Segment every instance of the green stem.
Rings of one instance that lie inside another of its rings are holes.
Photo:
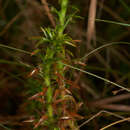
[[[51,103],[52,103],[53,89],[51,86],[49,87],[48,88],[47,95],[48,109],[48,115],[51,121],[52,119],[53,121],[53,109]]]
[[[45,78],[45,84],[48,88],[46,95],[47,103],[47,107],[48,117],[50,124],[53,123],[53,110],[52,105],[53,93],[53,89],[51,85],[51,80],[50,73],[52,65],[52,63],[49,64],[48,63],[45,69],[45,75],[44,80]],[[53,54],[55,53],[51,53],[51,55],[48,50],[47,59],[50,58],[52,59],[53,58]],[[52,124],[50,128],[53,126]]]
[[[65,22],[66,20],[65,16],[66,18],[66,13],[68,4],[68,0],[61,0],[61,4],[60,2],[61,6],[61,8],[59,16],[60,27],[58,31],[59,37],[63,34]]]
[[[48,63],[45,69],[44,67],[45,71],[45,84],[48,88],[46,95],[47,103],[48,105],[47,106],[48,118],[50,122],[50,129],[54,129],[52,130],[56,129],[58,130],[58,128],[54,128],[54,124],[53,123],[54,119],[53,110],[52,104],[54,89],[51,85],[51,76],[50,78],[51,73],[50,73],[52,69],[52,64],[54,63],[50,63],[49,65]],[[59,19],[60,25],[58,31],[58,39],[60,39],[63,34],[63,33],[65,26],[64,27],[66,19],[65,17],[66,17],[67,6],[68,4],[68,0],[61,0],[61,9],[59,15]],[[53,53],[54,50],[47,49],[46,55],[45,59],[47,60],[49,59],[53,59],[54,55],[54,51]],[[58,69],[59,73],[63,75],[63,69],[64,65],[60,63],[62,62],[61,61],[59,62],[58,63]],[[64,58],[65,56],[63,53],[62,55],[60,50],[58,53],[59,53],[60,57]],[[62,44],[61,45],[62,47]]]
[[[49,72],[50,69],[47,69],[46,71],[45,84],[48,88],[46,95],[46,100],[47,104],[46,108],[47,107],[48,120],[50,124],[49,128],[50,126],[50,130],[51,130],[51,129],[53,126],[53,112],[52,103],[53,93],[53,89],[51,85],[51,80],[49,76],[49,74],[50,70]],[[50,66],[48,67],[50,68]]]

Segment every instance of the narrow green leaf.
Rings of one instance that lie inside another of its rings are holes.
[[[118,22],[108,20],[96,19],[95,20],[95,21],[100,22],[110,23],[119,25],[124,26],[128,26],[129,28],[130,24]]]
[[[65,41],[65,43],[74,47],[76,47],[76,45],[68,41]]]
[[[45,30],[43,30],[45,29],[41,27],[41,29],[43,32],[46,38],[48,37],[48,36]]]
[[[6,48],[20,52],[27,54],[31,55],[30,54],[32,53],[21,49],[20,49],[9,46],[2,44],[0,44],[0,47]]]

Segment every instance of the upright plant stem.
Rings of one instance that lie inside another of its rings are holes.
[[[63,34],[63,32],[65,28],[64,29],[65,25],[64,27],[66,19],[66,17],[65,19],[68,5],[68,0],[61,0],[60,2],[61,6],[60,15],[59,13],[59,18],[60,26],[58,32],[58,37],[60,38]],[[59,67],[58,67],[60,70],[60,74],[64,74],[62,72],[64,71],[62,71],[64,66],[63,67],[63,63],[62,65],[61,62],[58,63]],[[63,53],[61,57],[63,57],[64,59],[65,55]],[[61,42],[61,44],[62,44],[62,43]],[[63,49],[64,49],[64,48],[63,47]]]
[[[52,101],[53,92],[53,88],[50,86],[48,86],[47,96],[48,108],[48,115],[51,121],[53,121],[53,111],[51,103]]]
[[[52,64],[48,64],[45,69],[45,78],[44,76],[45,82],[45,84],[48,88],[46,96],[47,94],[46,99],[47,97],[47,105],[48,103],[47,107],[48,117],[51,124],[53,121],[53,112],[52,103],[53,93],[53,89],[51,85],[51,80],[50,73]],[[47,54],[48,56],[48,58],[46,59],[53,58],[53,51],[52,54]],[[51,128],[53,126],[52,124]]]
[[[50,104],[52,100],[52,90],[50,82],[51,82],[50,79],[49,75],[48,77],[47,75],[45,78],[45,83],[48,88],[47,95],[47,103],[49,104],[48,107],[48,116],[52,118],[53,116],[52,108],[51,108]]]
[[[60,2],[61,6],[60,15],[59,13],[59,18],[60,26],[58,32],[59,38],[63,33],[64,29],[64,25],[66,20],[65,16],[66,18],[66,13],[68,4],[68,0],[61,0]]]
[[[45,75],[44,80],[45,78],[45,84],[48,88],[46,95],[47,101],[47,110],[48,116],[50,123],[50,129],[59,129],[54,127],[54,116],[52,104],[53,98],[54,88],[50,85],[52,85],[51,80],[51,72],[53,68],[53,63],[50,63],[50,64],[46,66],[45,71]],[[66,17],[67,6],[68,4],[68,0],[62,0],[60,1],[61,9],[59,13],[59,22],[60,24],[57,31],[58,31],[57,38],[57,39],[61,40],[61,36],[62,37],[65,26],[64,27],[66,19],[65,17]],[[62,42],[57,43],[55,44],[59,44],[59,45],[61,48],[58,52],[55,53],[57,53],[57,57],[63,59],[65,58],[65,54],[60,52],[63,52],[62,48],[63,49],[64,49]],[[63,76],[64,76],[63,71],[64,66],[61,62],[63,61],[60,61],[62,60],[58,61],[57,66],[57,72],[61,74]],[[54,50],[50,50],[52,51],[47,51],[46,54],[46,60],[48,60],[49,58],[49,60],[54,58],[55,54]],[[64,95],[64,93],[62,93],[61,96],[62,98]],[[62,87],[64,87],[64,83],[63,86],[59,86],[59,88]],[[53,42],[55,42],[54,40]]]

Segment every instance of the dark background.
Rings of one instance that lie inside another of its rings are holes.
[[[4,125],[13,130],[32,130],[30,123],[25,123],[22,121],[26,120],[29,115],[28,111],[26,109],[26,105],[28,97],[27,95],[28,77],[27,75],[30,73],[31,69],[25,66],[28,64],[34,66],[37,64],[37,60],[29,55],[0,46],[0,124]],[[31,52],[34,50],[36,41],[34,40],[29,40],[34,36],[41,36],[42,34],[40,27],[52,27],[51,23],[49,20],[46,12],[43,5],[40,0],[0,0],[0,44],[6,45],[25,50]],[[80,92],[77,92],[84,102],[84,107],[79,113],[86,118],[80,121],[79,120],[79,125],[100,111],[104,110],[115,113],[114,117],[109,113],[103,113],[82,127],[80,128],[83,129],[98,130],[104,126],[121,119],[115,116],[121,116],[122,118],[129,117],[130,113],[130,104],[129,100],[130,96],[128,92],[89,75],[83,75],[80,77],[79,86],[81,87]],[[65,32],[69,34],[73,39],[77,40],[81,40],[76,49],[70,48],[70,50],[74,53],[75,57],[72,59],[80,58],[95,48],[113,42],[130,42],[130,26],[123,26],[115,24],[102,22],[95,22],[96,27],[95,30],[96,41],[91,42],[93,49],[90,50],[86,48],[87,40],[88,18],[88,14],[91,1],[87,0],[70,0],[68,14],[71,13],[71,7],[74,6],[79,9],[78,15],[83,17],[79,19],[75,19],[73,23],[69,24]],[[102,49],[95,54],[92,54],[88,59],[86,63],[85,70],[93,73],[110,80],[123,86],[129,88],[130,86],[130,46],[125,44],[115,45],[108,47]],[[96,18],[105,20],[109,20],[122,23],[130,23],[130,1],[128,0],[122,1],[124,0],[98,0],[97,3]],[[129,130],[130,128],[129,122],[124,122],[109,128],[112,130]],[[48,5],[50,8],[53,6],[58,9],[60,8],[57,0],[48,0]],[[74,74],[76,79],[78,76],[79,72],[75,71]],[[113,103],[112,97],[117,96],[117,100]],[[105,105],[106,99],[110,99],[109,103]],[[95,103],[102,101],[102,104],[95,105]],[[0,126],[0,130],[3,130],[4,128]],[[123,94],[124,98],[120,97]]]

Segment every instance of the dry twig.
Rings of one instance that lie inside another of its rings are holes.
[[[90,43],[93,38],[94,38],[95,28],[95,24],[96,10],[97,0],[91,0],[89,11],[88,22],[87,35],[87,48],[90,49]]]

